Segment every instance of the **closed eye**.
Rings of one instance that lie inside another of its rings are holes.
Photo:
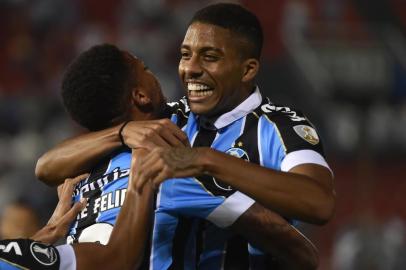
[[[219,57],[214,55],[204,55],[204,59],[207,61],[211,62],[215,62],[215,61],[219,60]]]

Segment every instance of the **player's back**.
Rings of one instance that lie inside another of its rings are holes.
[[[131,149],[127,148],[121,148],[105,158],[92,169],[88,178],[80,182],[76,187],[73,196],[74,202],[78,201],[83,197],[88,199],[86,208],[77,216],[77,220],[73,223],[69,231],[67,239],[67,243],[90,242],[97,242],[101,244],[107,244],[121,208],[124,202],[128,184],[131,162]],[[148,269],[148,252],[146,252],[144,261],[142,265],[141,269]]]

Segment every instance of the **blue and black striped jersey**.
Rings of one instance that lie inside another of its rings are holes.
[[[219,229],[229,226],[254,203],[254,200],[229,186],[223,184],[221,180],[207,175],[191,178],[166,180],[161,186],[158,197],[153,237],[153,246],[151,260],[152,269],[270,269],[268,264],[273,264],[273,259],[263,255],[261,251],[241,240],[237,239],[226,230]],[[273,104],[256,89],[252,95],[232,111],[221,116],[213,123],[190,112],[185,99],[173,104],[172,121],[178,124],[186,133],[193,146],[209,146],[217,150],[278,171],[288,171],[295,166],[306,163],[313,163],[328,167],[325,161],[320,140],[313,126],[302,113],[289,108]],[[200,222],[201,219],[210,221],[218,227]],[[239,262],[240,258],[245,258],[245,263]],[[237,251],[237,246],[244,248]]]
[[[229,269],[237,265],[242,269],[266,269],[264,265],[270,261],[261,251],[229,233],[225,228],[229,226],[256,201],[229,186],[224,185],[221,180],[208,176],[167,180],[160,187],[157,198],[149,269]],[[314,163],[328,167],[323,156],[321,143],[314,128],[302,114],[286,107],[280,107],[271,103],[256,90],[249,98],[232,111],[221,116],[214,123],[210,123],[190,112],[185,98],[176,103],[170,104],[171,120],[186,132],[193,146],[210,146],[215,149],[260,165],[277,170],[288,171],[295,166],[304,163]],[[107,242],[125,197],[131,160],[131,152],[121,148],[98,164],[88,178],[79,184],[75,192],[74,200],[78,201],[82,197],[89,197],[88,204],[71,228],[68,239],[72,242],[99,242],[103,244]],[[236,255],[245,262],[236,259]],[[211,223],[201,222],[205,219]]]

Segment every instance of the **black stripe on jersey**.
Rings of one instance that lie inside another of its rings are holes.
[[[271,255],[266,254],[264,255],[250,255],[249,261],[250,267],[250,269],[264,269],[277,270],[281,270],[283,269],[278,260],[271,256]]]
[[[88,211],[86,212],[88,213],[87,217],[79,220],[76,229],[76,234],[74,235],[75,241],[78,241],[81,231],[85,228],[89,227],[95,223],[99,213],[98,212],[94,213],[88,209],[94,208],[95,200],[94,198],[100,197],[103,190],[98,188],[94,190],[90,190],[82,194],[83,197],[88,198],[88,207],[87,205]],[[95,166],[94,170],[92,170],[90,175],[87,181],[89,184],[103,177],[108,167],[110,159],[106,159],[100,162],[98,166]]]
[[[259,118],[255,114],[251,113],[246,116],[245,125],[243,132],[240,137],[236,139],[234,143],[234,147],[239,148],[245,151],[248,155],[249,161],[253,163],[259,164],[258,140],[257,134],[258,132],[258,122]]]
[[[189,236],[190,238],[190,233],[192,229],[192,218],[180,217],[175,231],[173,242],[172,253],[172,263],[168,270],[180,270],[184,269],[185,248],[187,248],[187,243]]]
[[[203,184],[206,189],[214,195],[217,196],[223,196],[227,197],[236,191],[234,189],[228,190],[226,190],[218,188],[214,182],[213,177],[209,175],[203,175],[196,177],[196,179]],[[199,131],[194,141],[193,147],[204,147],[202,146],[210,147],[215,138],[216,134],[217,134],[217,130],[213,129],[208,129],[200,127]]]
[[[227,242],[225,259],[224,264],[224,270],[245,270],[250,269],[249,266],[248,243],[244,238],[238,235],[234,235]]]
[[[196,234],[196,253],[195,251],[196,257],[196,263],[197,267],[199,265],[200,257],[204,249],[204,239],[207,222],[206,220],[199,220],[198,222],[198,226]]]

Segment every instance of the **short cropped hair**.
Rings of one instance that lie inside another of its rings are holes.
[[[64,106],[74,121],[91,131],[101,130],[114,125],[113,120],[123,117],[127,114],[130,105],[131,85],[131,68],[129,64],[126,60],[122,51],[115,46],[108,44],[103,44],[94,46],[79,55],[69,67],[63,77],[61,92]]]
[[[229,30],[234,34],[236,34],[250,43],[250,48],[246,48],[247,50],[248,57],[260,58],[263,42],[263,31],[260,23],[258,19],[254,14],[243,7],[241,5],[229,3],[220,3],[218,4],[210,5],[196,12],[189,24],[190,25],[196,22],[200,22],[215,25]]]

